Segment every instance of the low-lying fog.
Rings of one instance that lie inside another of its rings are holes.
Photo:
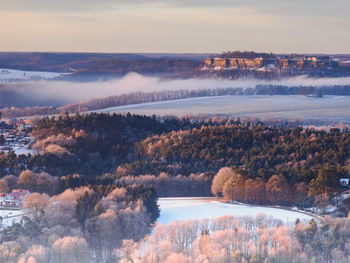
[[[0,92],[13,96],[21,96],[22,101],[28,100],[32,102],[23,106],[42,105],[48,105],[53,104],[56,106],[68,103],[84,101],[94,98],[99,98],[114,95],[118,95],[138,91],[147,92],[168,90],[193,89],[201,89],[234,87],[240,87],[245,88],[254,87],[258,84],[268,84],[292,86],[317,86],[350,85],[350,77],[334,78],[313,78],[302,76],[278,80],[239,79],[238,80],[216,79],[187,79],[165,80],[155,77],[144,76],[136,73],[130,73],[124,77],[103,81],[86,82],[54,81],[48,81],[44,80],[36,81],[14,82],[7,84],[7,87],[0,87]],[[3,103],[0,98],[0,106],[4,107]],[[9,105],[13,107],[19,105]]]

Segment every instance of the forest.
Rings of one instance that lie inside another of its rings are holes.
[[[159,215],[159,211],[157,203],[157,194],[154,188],[144,186],[140,184],[124,185],[116,183],[106,177],[87,179],[77,174],[71,176],[81,182],[75,185],[67,183],[69,178],[58,178],[45,173],[36,173],[25,169],[18,177],[9,175],[0,180],[1,192],[7,192],[17,187],[29,189],[32,193],[23,199],[22,208],[32,212],[18,223],[14,223],[10,226],[1,230],[0,241],[0,262],[113,262],[114,254],[114,249],[122,247],[122,240],[127,239],[139,240],[149,233],[153,224]]]
[[[350,163],[350,131],[346,128],[327,131],[310,128],[291,128],[280,126],[269,126],[259,122],[245,122],[239,119],[208,119],[196,120],[172,118],[165,119],[129,114],[91,114],[62,115],[38,120],[32,130],[34,155],[17,155],[13,152],[0,154],[0,192],[9,192],[14,189],[27,189],[32,193],[23,200],[23,208],[31,212],[30,216],[25,216],[21,221],[1,230],[0,237],[0,262],[43,263],[62,262],[151,262],[158,263],[277,262],[347,262],[349,257],[350,221],[345,217],[336,219],[318,217],[309,222],[297,222],[292,226],[284,224],[278,220],[262,216],[241,218],[227,217],[201,221],[175,222],[165,226],[155,224],[160,212],[157,203],[158,197],[215,196],[226,202],[241,202],[256,205],[311,207],[317,206],[323,209],[342,189],[339,185],[339,178],[348,178]],[[346,205],[341,212],[346,215],[349,209]]]
[[[240,58],[253,59],[260,58],[260,57],[264,59],[272,59],[276,58],[276,55],[272,53],[257,52],[251,51],[228,51],[220,54],[220,57],[223,58]]]
[[[233,167],[241,170],[245,180],[259,178],[266,182],[274,175],[283,176],[291,187],[303,181],[316,195],[324,191],[330,196],[339,190],[338,178],[349,177],[350,153],[350,133],[348,129],[333,129],[329,132],[310,128],[292,128],[265,126],[262,122],[252,123],[234,119],[216,121],[211,119],[198,121],[172,118],[159,120],[155,116],[149,117],[136,115],[102,114],[78,115],[73,116],[65,115],[43,119],[37,122],[32,132],[35,141],[31,148],[39,154],[31,155],[0,154],[0,177],[10,174],[18,175],[24,170],[29,169],[38,172],[46,172],[57,177],[78,173],[90,176],[97,176],[108,173],[117,177],[145,175],[158,175],[164,172],[172,176],[204,173],[212,178],[222,167]]]

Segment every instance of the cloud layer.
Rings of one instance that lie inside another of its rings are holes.
[[[103,11],[125,7],[135,7],[138,5],[152,5],[176,7],[194,7],[198,8],[215,7],[236,7],[247,7],[258,10],[265,13],[272,13],[276,12],[281,13],[290,13],[296,11],[312,15],[319,11],[326,13],[337,11],[347,15],[348,13],[346,9],[349,8],[349,1],[345,0],[336,0],[332,1],[324,0],[296,0],[292,1],[288,0],[206,0],[127,0],[79,0],[69,1],[53,0],[49,1],[45,0],[33,0],[29,1],[25,0],[2,0],[0,4],[1,10],[22,11],[49,11],[60,12],[64,11],[68,12],[85,11]]]
[[[98,0],[78,0],[70,1],[48,0],[0,0],[0,51],[53,51],[108,52],[218,52],[226,50],[247,50],[283,52],[326,53],[350,53],[348,30],[350,26],[350,1],[346,0],[243,0]]]

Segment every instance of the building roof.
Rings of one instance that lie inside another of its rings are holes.
[[[30,193],[28,190],[22,189],[14,189],[13,188],[12,193],[19,193],[23,195],[26,195]]]
[[[0,193],[0,197],[3,198],[5,198],[5,202],[6,200],[13,201],[19,201],[25,196],[31,193],[27,190],[21,189],[15,189],[10,193]]]

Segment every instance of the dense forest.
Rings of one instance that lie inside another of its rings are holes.
[[[32,71],[71,72],[85,72],[89,69],[96,69],[100,68],[99,65],[104,65],[103,68],[107,70],[105,73],[109,72],[113,69],[106,67],[107,63],[113,62],[111,66],[119,62],[119,67],[123,66],[123,61],[129,68],[132,61],[139,65],[146,61],[157,61],[158,58],[161,61],[167,59],[172,59],[175,65],[177,60],[183,61],[184,60],[188,60],[193,63],[207,56],[203,54],[176,54],[166,53],[157,55],[144,53],[140,54],[130,53],[74,53],[36,52],[31,53],[15,52],[0,52],[0,67],[7,69],[16,69]],[[144,65],[153,65],[151,63]],[[126,71],[125,68],[121,70]]]
[[[262,53],[251,51],[228,51],[220,54],[220,57],[223,58],[240,58],[253,59],[260,58],[267,59],[271,59],[276,58],[276,55],[272,53],[268,53],[260,52]]]
[[[32,148],[37,155],[16,155],[12,152],[0,154],[0,192],[8,192],[17,188],[27,189],[32,193],[23,199],[23,207],[32,211],[31,215],[0,231],[0,262],[39,262],[124,262],[176,263],[241,262],[346,262],[349,256],[350,222],[347,218],[313,220],[309,222],[296,222],[294,227],[285,225],[280,221],[262,216],[241,218],[227,217],[201,221],[175,222],[152,229],[159,215],[157,197],[192,196],[221,196],[228,201],[236,201],[254,204],[296,206],[303,208],[314,204],[322,208],[326,207],[328,201],[340,190],[339,177],[349,177],[350,159],[350,129],[332,129],[328,132],[311,128],[293,128],[268,126],[260,122],[244,122],[238,119],[216,119],[196,120],[170,118],[166,119],[136,115],[102,114],[64,115],[38,120],[31,133],[34,138]],[[347,214],[348,207],[342,212]]]
[[[118,176],[158,175],[163,172],[171,176],[205,173],[212,177],[223,167],[236,167],[244,172],[244,179],[260,177],[265,183],[274,175],[282,175],[291,186],[302,182],[319,193],[323,191],[330,195],[338,190],[338,180],[342,177],[349,177],[350,153],[350,132],[347,128],[343,130],[333,129],[329,132],[308,128],[291,128],[266,126],[260,122],[252,123],[243,123],[239,119],[195,121],[187,119],[171,119],[159,120],[155,118],[130,114],[124,115],[93,114],[83,115],[72,116],[66,115],[50,118],[44,118],[37,123],[32,132],[35,141],[31,148],[39,154],[31,156],[10,154],[0,154],[0,173],[1,177],[11,174],[17,175],[27,168],[36,172],[44,172],[60,177],[75,173],[96,176],[108,173]]]
[[[123,76],[131,72],[136,72],[140,74],[144,74],[148,75],[152,74],[156,75],[163,74],[172,75],[181,73],[185,72],[188,73],[198,68],[201,64],[201,62],[187,59],[173,59],[162,58],[158,59],[131,60],[111,59],[107,59],[97,63],[88,68],[75,73],[80,75],[85,74],[94,74],[99,73],[108,74],[119,75]]]

